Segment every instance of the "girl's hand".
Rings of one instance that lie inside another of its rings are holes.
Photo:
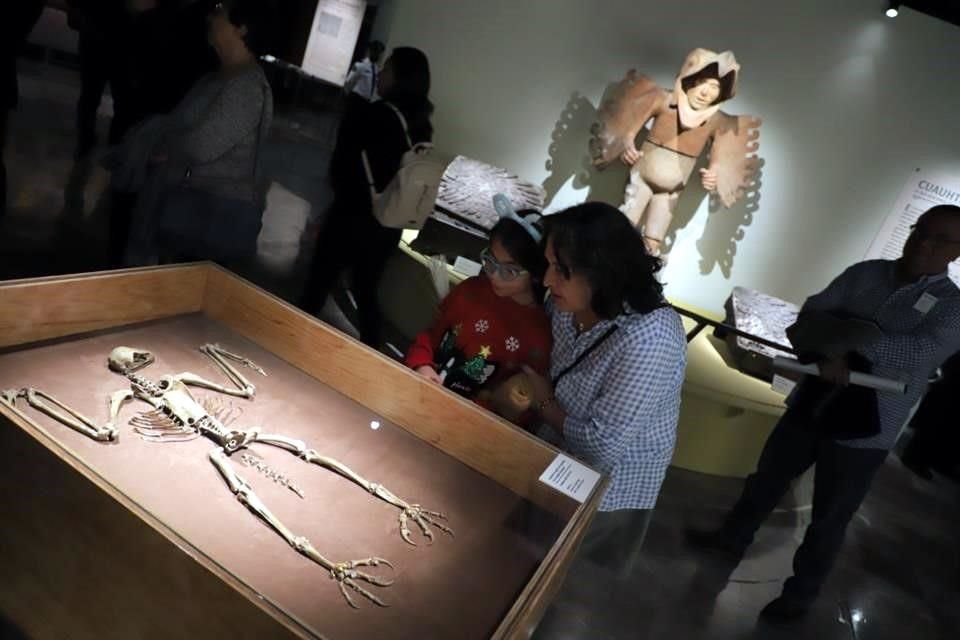
[[[553,399],[554,395],[553,389],[550,381],[539,373],[528,366],[524,364],[523,369],[528,378],[531,392],[531,406],[536,407]]]
[[[439,375],[433,367],[429,365],[425,365],[418,368],[414,371],[429,381],[442,386],[443,381]]]

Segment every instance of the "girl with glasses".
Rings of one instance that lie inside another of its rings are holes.
[[[552,342],[550,325],[542,305],[545,291],[542,284],[546,263],[539,242],[539,231],[530,219],[539,215],[531,210],[500,219],[490,234],[490,245],[482,254],[483,274],[465,281],[453,289],[443,302],[433,326],[419,335],[407,354],[406,364],[427,379],[442,385],[495,411],[509,420],[525,426],[533,418],[528,391],[518,375],[524,365],[544,373],[548,370]]]

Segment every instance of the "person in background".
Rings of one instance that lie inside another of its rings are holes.
[[[551,293],[546,306],[551,319],[554,344],[549,379],[528,368],[534,404],[544,424],[539,434],[611,479],[594,520],[583,541],[579,557],[626,577],[636,562],[675,444],[681,392],[686,362],[686,336],[679,316],[666,302],[656,275],[663,263],[647,252],[641,235],[614,206],[592,201],[546,217],[546,285]]]
[[[45,3],[41,0],[18,0],[14,2],[4,2],[0,8],[0,219],[6,213],[7,197],[7,178],[3,155],[6,145],[9,113],[18,106],[19,92],[16,61],[20,49],[42,13]]]
[[[915,434],[901,454],[901,462],[915,474],[926,480],[933,480],[933,470],[939,471],[960,480],[960,433],[953,413],[960,390],[960,352],[950,357],[941,367],[942,377],[932,385],[909,423]]]
[[[378,90],[383,99],[364,108],[356,126],[341,127],[331,161],[330,175],[335,198],[327,212],[326,222],[320,233],[304,294],[299,305],[308,312],[319,313],[342,271],[349,268],[353,270],[353,292],[358,308],[360,336],[365,343],[377,349],[381,344],[381,318],[376,295],[378,284],[389,257],[399,243],[402,230],[383,227],[374,216],[370,189],[362,160],[362,152],[368,156],[375,189],[380,193],[400,168],[402,157],[409,148],[403,125],[394,108],[400,111],[407,123],[409,137],[414,144],[431,141],[433,130],[430,120],[434,107],[429,99],[430,73],[427,57],[422,51],[407,46],[394,49],[378,78]]]
[[[140,84],[147,92],[154,113],[168,113],[176,107],[199,80],[210,73],[215,73],[221,64],[216,51],[208,44],[208,18],[211,8],[215,3],[210,0],[158,0],[159,11],[148,43],[144,58],[144,81]],[[257,31],[260,31],[262,14],[265,8],[257,12]]]
[[[114,163],[114,180],[140,188],[130,238],[129,263],[160,262],[205,259],[215,260],[231,268],[240,268],[255,255],[265,196],[258,174],[261,149],[272,121],[273,108],[272,93],[254,53],[258,5],[257,0],[228,0],[217,4],[208,17],[209,41],[220,61],[220,70],[201,79],[170,114],[149,119],[125,139]]]
[[[784,584],[782,594],[763,609],[760,617],[772,622],[788,622],[804,616],[817,597],[842,546],[846,528],[868,492],[872,479],[887,457],[911,411],[926,390],[929,376],[948,356],[960,350],[960,290],[947,274],[948,265],[960,256],[960,206],[940,205],[927,210],[912,229],[900,259],[864,261],[847,269],[823,291],[805,301],[796,324],[787,331],[802,358],[818,362],[822,378],[806,376],[788,400],[788,408],[766,442],[755,472],[747,478],[743,492],[720,528],[714,531],[687,530],[688,543],[697,548],[718,552],[738,561],[794,479],[816,464],[812,518],[793,560],[793,575]],[[851,369],[906,383],[905,394],[848,385]]]
[[[202,0],[136,0],[129,3],[125,23],[118,40],[125,53],[123,60],[114,63],[116,68],[110,89],[120,88],[121,109],[111,124],[111,141],[115,142],[130,129],[151,117],[170,113],[201,78],[216,71],[220,65],[216,53],[209,44],[207,19],[212,3]],[[113,269],[125,266],[132,217],[140,194],[138,188],[114,183],[109,194],[108,260]]]
[[[344,90],[351,99],[354,95],[365,102],[374,102],[377,98],[378,77],[380,73],[379,64],[381,57],[385,50],[384,44],[377,40],[372,40],[367,47],[367,54],[362,60],[355,63],[348,74],[344,84]]]
[[[523,426],[529,426],[534,417],[522,385],[515,382],[512,391],[518,396],[511,403],[510,390],[500,388],[518,374],[522,375],[521,366],[526,365],[543,375],[547,372],[552,341],[549,321],[543,309],[544,292],[543,281],[546,264],[540,244],[541,233],[529,220],[540,215],[533,211],[522,211],[513,218],[502,218],[490,231],[490,245],[482,254],[483,275],[468,279],[454,288],[442,302],[437,318],[429,329],[419,334],[407,353],[406,364],[424,377],[494,410],[502,416]]]
[[[113,115],[109,137],[110,144],[118,143],[126,126],[128,100],[132,97],[120,80],[122,67],[129,61],[129,55],[122,43],[128,0],[68,0],[68,24],[78,32],[78,50],[80,61],[81,92],[77,102],[76,111],[77,140],[76,157],[81,158],[87,155],[96,144],[97,113],[105,90],[109,83],[113,104]]]

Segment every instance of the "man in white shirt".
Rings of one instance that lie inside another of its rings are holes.
[[[718,531],[688,530],[688,542],[696,548],[718,551],[732,558],[740,558],[793,480],[816,463],[812,518],[794,558],[794,575],[784,583],[783,593],[760,612],[770,622],[785,622],[804,616],[819,593],[841,548],[846,528],[868,491],[874,475],[881,466],[912,409],[926,391],[929,376],[949,356],[960,351],[960,290],[948,275],[948,266],[960,256],[960,206],[938,205],[924,213],[913,228],[899,261],[875,260],[855,264],[837,278],[824,291],[806,300],[795,328],[819,314],[870,321],[879,329],[872,338],[850,346],[842,356],[815,345],[794,344],[800,353],[819,354],[822,380],[805,378],[788,402],[789,408],[768,439],[755,472],[747,479],[742,495]],[[873,375],[905,382],[907,391],[901,394],[848,386],[851,367],[862,369],[865,362]]]
[[[374,40],[369,43],[367,50],[367,56],[362,60],[354,64],[347,77],[344,86],[344,90],[350,97],[357,96],[368,102],[374,101],[377,97],[377,77],[380,71],[378,64],[385,48],[382,42]]]

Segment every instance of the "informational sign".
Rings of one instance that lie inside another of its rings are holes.
[[[772,390],[785,396],[788,396],[796,386],[797,382],[778,374],[774,374],[771,388]]]
[[[919,169],[909,180],[901,192],[893,208],[868,251],[865,259],[896,259],[900,257],[904,246],[914,224],[923,212],[936,205],[945,204],[960,205],[960,176],[929,175]],[[950,278],[960,286],[960,260],[950,265]]]
[[[554,460],[540,476],[540,481],[581,503],[587,498],[600,478],[599,474],[577,461],[562,454],[558,454]]]
[[[319,0],[301,67],[306,73],[342,87],[348,73],[367,5],[366,0]]]

